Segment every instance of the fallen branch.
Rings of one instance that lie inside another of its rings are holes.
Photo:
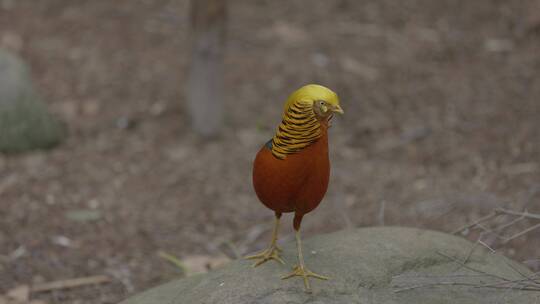
[[[474,285],[469,283],[451,282],[438,282],[436,283],[429,283],[416,285],[394,289],[393,292],[396,293],[412,290],[422,288],[440,286],[450,285],[453,286],[469,286]]]
[[[484,271],[474,268],[455,258],[438,251],[436,253],[453,261],[463,267],[477,273],[483,274],[487,276],[505,281],[512,281],[510,280],[505,278],[497,275],[488,273]]]
[[[539,223],[524,230],[511,236],[507,238],[505,238],[503,242],[506,243],[529,232],[536,229],[540,227],[540,223]]]
[[[508,236],[502,234],[506,229],[516,225],[519,222],[525,219],[534,220],[540,220],[540,214],[531,213],[526,210],[520,212],[502,208],[496,208],[489,214],[461,227],[453,232],[453,234],[457,234],[472,228],[476,228],[483,231],[477,241],[481,241],[483,245],[492,251],[496,251],[487,244],[482,241],[483,236],[487,234],[491,234],[498,239],[504,244],[510,241],[526,234],[536,229],[540,228],[540,223],[538,223]],[[489,227],[490,222],[500,216],[515,217],[503,224],[496,225],[494,228]]]
[[[439,283],[431,281],[421,284],[401,287],[393,291],[397,293],[422,288],[440,286],[467,286],[475,288],[489,288],[513,290],[519,290],[540,291],[540,272],[529,275],[525,274],[513,265],[507,262],[506,265],[519,275],[520,279],[510,279],[472,267],[468,263],[478,245],[480,245],[488,249],[492,254],[496,254],[496,250],[492,246],[490,241],[485,241],[484,236],[490,236],[495,238],[491,240],[499,240],[499,243],[505,244],[536,229],[540,228],[540,222],[526,228],[522,225],[518,226],[522,220],[540,220],[540,214],[531,213],[526,210],[520,212],[502,208],[497,208],[488,214],[479,218],[471,223],[465,225],[454,231],[453,234],[462,233],[471,229],[479,230],[480,233],[476,241],[463,260],[448,255],[441,252],[436,253],[456,263],[459,266],[453,271],[456,272],[463,268],[473,272],[472,274],[460,274],[452,273],[445,276],[432,276],[431,279],[440,279]],[[495,282],[484,282],[478,283],[464,282],[460,280],[479,276],[489,278]],[[511,227],[515,231],[508,231]],[[501,217],[505,217],[501,220],[497,220]]]
[[[457,234],[463,231],[478,225],[483,222],[488,221],[500,215],[495,212],[493,212],[471,223],[467,224],[452,232],[452,234]]]
[[[394,289],[394,293],[397,293],[422,288],[441,286],[466,286],[476,288],[489,288],[498,289],[517,290],[540,291],[540,282],[535,280],[540,274],[539,272],[531,276],[526,275],[508,263],[506,264],[510,267],[522,277],[521,279],[512,280],[498,275],[486,272],[468,265],[456,258],[445,254],[441,252],[436,253],[460,265],[460,268],[465,268],[475,273],[476,274],[450,274],[446,276],[425,276],[433,279],[438,278],[445,279],[456,278],[487,277],[497,280],[496,282],[481,284],[467,282],[451,281],[432,282],[398,288]]]
[[[393,293],[396,293],[422,288],[440,286],[467,286],[475,288],[485,288],[502,289],[517,290],[536,291],[540,291],[540,288],[524,286],[499,286],[495,284],[489,285],[490,284],[480,285],[471,283],[459,282],[440,282],[436,283],[429,283],[411,286],[395,289]],[[518,282],[516,281],[509,282],[503,282],[507,284]]]
[[[540,220],[540,214],[529,213],[527,210],[520,212],[515,211],[502,208],[497,208],[493,211],[497,214],[504,214],[518,216],[522,216],[526,218]]]
[[[532,286],[540,290],[540,282],[534,281],[533,278],[536,274],[532,276],[527,276],[512,265],[508,263],[504,263],[521,276],[524,278],[520,280],[512,280],[496,275],[488,273],[465,264],[457,259],[440,252],[437,252],[437,254],[441,255],[449,259],[450,259],[464,267],[474,272],[488,276],[494,278],[499,279],[504,282],[500,282],[497,284],[505,284],[518,283],[523,281],[527,281],[532,282]],[[489,284],[483,286],[489,286]]]

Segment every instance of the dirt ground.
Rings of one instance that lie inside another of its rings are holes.
[[[69,126],[69,138],[55,150],[0,157],[0,295],[17,286],[105,274],[113,279],[110,283],[31,294],[46,303],[114,303],[134,293],[187,274],[157,254],[162,250],[186,262],[195,257],[238,256],[266,246],[273,214],[258,202],[251,185],[251,164],[257,150],[272,134],[288,93],[305,83],[316,82],[332,87],[340,96],[345,115],[334,120],[330,142],[333,171],[327,196],[319,208],[303,219],[304,236],[356,227],[379,225],[401,225],[451,231],[501,206],[540,213],[540,5],[532,0],[430,1],[354,0],[312,1],[231,0],[226,54],[227,122],[218,141],[202,141],[191,130],[184,102],[186,71],[189,61],[188,0],[92,0],[0,0],[0,45],[16,51],[31,64],[34,79],[51,110]],[[533,231],[506,244],[488,239],[495,249],[520,261],[540,259],[540,235]],[[292,240],[291,216],[285,216],[282,240]],[[535,223],[524,219],[516,231]]]

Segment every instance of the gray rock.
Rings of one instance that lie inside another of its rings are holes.
[[[280,280],[280,276],[288,272],[296,260],[295,245],[291,243],[284,246],[284,256],[289,265],[284,266],[272,261],[255,268],[250,267],[250,261],[239,260],[212,272],[171,282],[124,301],[120,304],[232,303],[236,304],[267,303],[318,303],[371,303],[378,304],[401,303],[475,303],[539,303],[540,292],[478,286],[500,282],[504,279],[519,280],[532,273],[521,265],[497,254],[492,254],[478,247],[464,268],[454,258],[463,259],[467,257],[473,245],[464,239],[443,233],[410,228],[390,227],[379,227],[339,232],[315,237],[305,241],[304,245],[307,265],[314,271],[332,277],[329,281],[312,280],[313,295],[304,293],[302,279]],[[424,287],[407,289],[420,284]],[[520,286],[515,283],[503,286]]]
[[[60,123],[51,117],[47,110],[45,105],[40,100],[33,87],[28,68],[24,62],[14,55],[4,50],[0,49],[0,152],[20,152],[33,149],[46,148],[51,147],[60,142],[64,134],[63,129]]]

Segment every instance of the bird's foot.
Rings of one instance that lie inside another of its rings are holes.
[[[270,260],[275,260],[281,264],[285,264],[279,253],[283,250],[276,245],[273,245],[262,252],[258,254],[247,256],[246,255],[245,259],[251,259],[258,260],[251,266],[256,267]]]
[[[304,284],[305,286],[305,290],[307,293],[311,293],[311,289],[309,281],[309,277],[312,277],[323,280],[327,280],[330,278],[325,276],[317,274],[309,270],[302,265],[298,266],[299,265],[295,266],[294,265],[293,271],[290,273],[282,277],[281,279],[288,279],[295,276],[299,276],[303,277]]]

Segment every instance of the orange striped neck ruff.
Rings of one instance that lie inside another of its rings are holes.
[[[325,124],[325,122],[322,123],[316,116],[313,109],[313,102],[302,101],[300,100],[291,104],[285,111],[281,122],[272,140],[272,154],[279,159],[285,159],[287,155],[296,153],[317,141],[322,135],[321,124]]]

